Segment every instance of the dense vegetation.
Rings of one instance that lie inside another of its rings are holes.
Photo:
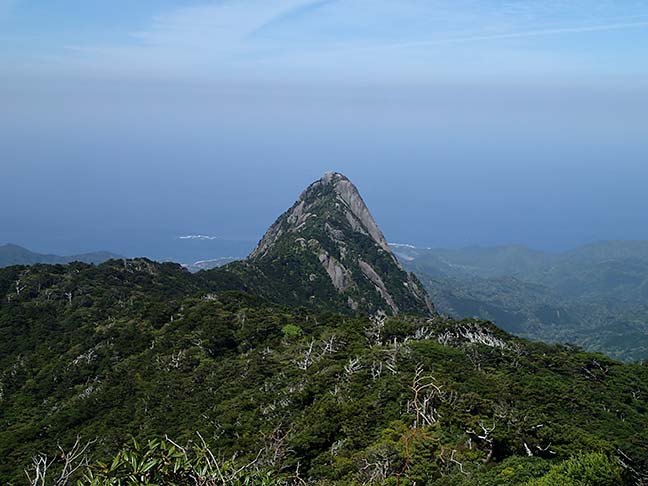
[[[589,350],[603,352],[617,359],[634,361],[648,358],[648,242],[603,242],[582,247],[569,252],[556,254],[538,252],[521,247],[479,248],[468,248],[460,250],[433,250],[397,247],[397,251],[408,269],[416,272],[424,283],[440,313],[461,317],[477,316],[491,320],[509,332],[532,339],[553,342],[574,343]]]
[[[226,272],[191,274],[174,264],[159,264],[144,260],[112,261],[96,266],[81,264],[6,268],[0,272],[0,483],[25,484],[24,468],[33,475],[32,457],[50,457],[52,474],[66,462],[56,446],[68,452],[75,442],[89,444],[85,452],[88,462],[75,473],[82,484],[187,484],[197,473],[203,484],[221,484],[226,472],[229,484],[371,484],[489,485],[504,484],[637,484],[648,472],[648,365],[621,363],[571,347],[533,343],[508,335],[489,323],[472,319],[457,322],[443,318],[356,316],[277,305],[245,292],[244,282]],[[174,473],[166,466],[169,456],[180,465]]]

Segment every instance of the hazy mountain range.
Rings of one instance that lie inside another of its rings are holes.
[[[392,245],[407,269],[417,273],[426,286],[440,312],[459,317],[477,316],[492,320],[510,332],[537,340],[575,343],[588,349],[601,351],[618,358],[634,360],[648,358],[648,241],[609,241],[596,243],[561,253],[546,253],[518,246],[491,248],[469,248],[454,250],[417,248],[410,245]]]
[[[11,244],[0,245],[0,267],[5,267],[13,265],[51,264],[65,264],[75,261],[96,264],[115,258],[122,258],[121,256],[105,251],[101,251],[69,256],[61,256],[57,255],[36,253],[17,245]]]
[[[223,240],[219,238],[198,235],[190,235],[182,237],[176,237],[165,242],[150,243],[158,248],[153,248],[142,255],[128,255],[128,257],[141,256],[146,256],[159,261],[172,261],[180,263],[192,271],[196,271],[214,268],[245,257],[253,247],[252,242]],[[0,246],[0,268],[15,265],[48,264],[63,264],[76,261],[94,264],[98,264],[111,259],[121,259],[127,257],[108,251],[101,251],[65,256],[35,252],[18,245],[9,243]],[[174,258],[161,258],[154,255],[174,255]]]

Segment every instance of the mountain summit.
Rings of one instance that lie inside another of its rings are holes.
[[[284,233],[299,233],[308,226],[315,226],[329,234],[336,241],[334,229],[343,229],[332,227],[334,217],[342,214],[352,231],[359,232],[370,237],[374,243],[387,252],[392,253],[384,237],[355,186],[347,177],[342,174],[334,172],[328,172],[320,179],[316,181],[303,191],[296,203],[273,224],[250,256],[251,259],[263,257]]]
[[[292,207],[278,218],[246,260],[227,267],[243,277],[246,285],[272,299],[291,304],[300,304],[317,307],[334,306],[336,310],[358,311],[372,314],[381,311],[391,315],[402,313],[430,315],[435,312],[424,289],[415,276],[406,272],[397,260],[355,186],[341,173],[329,172],[305,189]]]

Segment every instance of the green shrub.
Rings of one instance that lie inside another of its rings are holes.
[[[488,471],[479,482],[480,486],[493,486],[518,485],[527,483],[533,479],[542,477],[550,470],[550,462],[541,458],[524,456],[526,457],[512,457],[508,458]]]
[[[98,463],[88,469],[83,479],[77,482],[77,486],[127,486],[154,485],[177,486],[192,484],[199,486],[214,486],[218,485],[239,486],[248,485],[271,486],[279,483],[267,473],[263,473],[255,469],[253,463],[241,466],[231,461],[219,461],[206,445],[190,445],[182,447],[168,440],[149,440],[145,445],[134,440],[132,445],[118,452],[110,463]]]
[[[303,332],[302,328],[296,325],[292,324],[286,324],[282,329],[282,333],[284,337],[290,338],[302,336]]]
[[[533,480],[527,483],[528,486],[618,486],[623,484],[622,471],[619,465],[614,461],[604,454],[599,452],[590,452],[592,453],[579,454],[563,462],[552,467],[546,475],[539,479]]]

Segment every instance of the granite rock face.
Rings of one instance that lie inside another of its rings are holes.
[[[383,234],[354,184],[341,173],[329,172],[304,190],[292,207],[279,217],[269,229],[246,261],[229,267],[241,275],[251,289],[273,300],[293,304],[317,307],[320,303],[335,306],[338,311],[370,313],[434,315],[434,308],[425,291],[414,275],[405,272],[389,246]]]

